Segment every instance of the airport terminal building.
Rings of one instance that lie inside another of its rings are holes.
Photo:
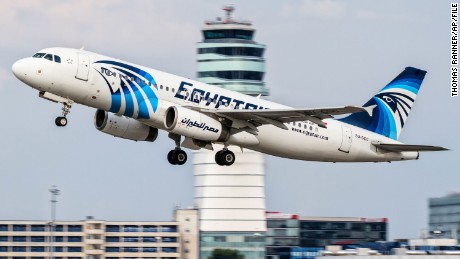
[[[50,232],[50,221],[0,221],[0,259],[43,259],[52,257],[56,259],[132,259],[136,258],[189,259],[208,258],[200,254],[200,249],[208,248],[209,242],[206,238],[212,235],[214,239],[212,244],[217,248],[221,245],[239,241],[234,238],[225,242],[224,235],[217,233],[208,233],[200,236],[199,225],[199,211],[195,209],[176,209],[174,221],[108,221],[94,219],[90,217],[81,221],[57,221],[54,225],[54,232]],[[348,244],[369,241],[382,241],[386,240],[387,221],[382,219],[374,219],[339,217],[302,217],[295,214],[288,214],[270,212],[266,214],[267,234],[261,245],[266,252],[266,258],[291,258],[292,253],[300,249],[319,251],[324,250],[325,245],[336,244]],[[246,243],[260,242],[260,236],[249,236],[251,242]]]
[[[266,252],[267,258],[282,259],[292,258],[292,254],[298,251],[313,253],[318,253],[326,247],[330,245],[355,245],[370,242],[387,241],[388,220],[384,218],[339,217],[312,217],[300,216],[296,214],[290,214],[275,212],[267,212],[267,223]]]
[[[175,259],[197,258],[198,248],[197,232],[198,212],[193,209],[188,210],[176,210],[176,220],[169,222],[141,221],[113,221],[97,220],[90,217],[81,221],[56,221],[52,233],[49,221],[0,221],[0,259],[43,259],[52,257],[56,259],[91,259],[152,258]]]
[[[437,235],[444,238],[451,238],[456,239],[460,244],[460,193],[453,193],[446,196],[437,198],[429,198],[429,230],[432,235]]]
[[[110,259],[127,258],[180,258],[180,240],[177,222],[115,222],[87,220],[74,222],[57,222],[53,235],[50,234],[48,221],[6,221],[0,222],[0,259],[44,259],[49,257],[51,250],[55,259],[81,259],[86,258],[97,259],[106,258]],[[49,246],[52,235],[53,245]]]

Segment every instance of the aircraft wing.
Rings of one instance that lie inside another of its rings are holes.
[[[283,129],[287,129],[286,125],[282,124],[284,123],[309,120],[317,124],[322,127],[326,127],[326,124],[322,120],[327,118],[331,118],[335,115],[340,115],[367,111],[364,108],[355,106],[346,106],[344,107],[316,108],[294,109],[274,109],[252,110],[219,110],[201,109],[201,112],[208,113],[212,113],[220,117],[224,117],[231,120],[237,124],[243,122],[251,123],[252,125],[259,126],[265,124],[271,124]]]
[[[378,148],[379,148],[386,151],[393,152],[415,151],[419,152],[424,151],[442,151],[449,150],[449,149],[442,147],[438,146],[422,145],[417,145],[397,144],[388,144],[376,142],[371,143]]]

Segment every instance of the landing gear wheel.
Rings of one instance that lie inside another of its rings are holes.
[[[168,153],[167,158],[169,163],[175,165],[182,165],[186,163],[187,159],[187,155],[185,151],[178,149],[180,150],[172,150]]]
[[[235,155],[232,151],[228,150],[226,150],[221,153],[221,159],[224,165],[228,166],[232,165],[235,161]]]
[[[174,159],[173,159],[175,151],[176,150],[173,150],[169,151],[169,152],[167,156],[168,162],[173,165],[175,165],[176,164]]]
[[[175,155],[175,161],[176,161],[178,165],[182,165],[186,163],[187,159],[187,155],[185,151],[181,150],[176,150]]]
[[[57,117],[55,120],[55,124],[60,127],[63,127],[67,125],[67,121],[68,122],[66,117]]]
[[[223,166],[224,165],[221,158],[221,155],[223,151],[220,151],[216,152],[215,156],[215,160],[216,164],[221,165],[219,166]]]
[[[235,156],[233,152],[229,150],[221,150],[216,153],[215,158],[216,163],[221,166],[228,166],[232,165],[235,161]]]

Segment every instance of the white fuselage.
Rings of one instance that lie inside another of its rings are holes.
[[[290,107],[272,102],[174,75],[155,70],[83,50],[60,48],[52,48],[39,51],[58,55],[61,59],[61,64],[42,58],[26,58],[17,62],[13,68],[17,77],[25,83],[41,92],[48,92],[80,104],[110,112],[112,104],[112,93],[118,89],[120,80],[115,74],[111,76],[112,71],[99,61],[109,61],[120,62],[147,72],[154,78],[156,85],[149,86],[157,97],[157,105],[148,105],[149,118],[139,117],[139,102],[135,105],[132,114],[127,115],[148,125],[165,131],[165,111],[172,106],[182,106],[207,109],[285,109]],[[370,142],[377,141],[388,143],[400,143],[394,140],[364,129],[353,126],[333,119],[324,119],[327,125],[325,129],[310,121],[285,123],[289,130],[282,129],[269,124],[258,126],[257,143],[229,143],[253,150],[272,155],[294,159],[313,161],[344,162],[378,162],[418,159],[418,152],[387,152],[376,149]],[[126,100],[122,100],[119,115],[126,114]],[[215,97],[217,102],[209,102],[206,97]],[[199,94],[197,101],[193,101],[192,94]],[[153,101],[147,97],[142,96],[147,104]]]

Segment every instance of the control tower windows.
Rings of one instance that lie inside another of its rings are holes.
[[[230,38],[248,40],[252,40],[253,38],[254,31],[250,30],[232,29],[228,30],[207,30],[203,31],[204,37],[206,39],[228,39]]]
[[[256,80],[261,81],[263,78],[264,73],[262,72],[248,71],[206,71],[204,72],[198,72],[198,76],[199,78],[208,77],[215,77],[225,79],[237,79],[252,80]]]
[[[262,57],[263,55],[264,49],[262,48],[246,47],[217,47],[213,48],[199,48],[198,50],[198,54],[217,54],[229,56],[243,56]]]

